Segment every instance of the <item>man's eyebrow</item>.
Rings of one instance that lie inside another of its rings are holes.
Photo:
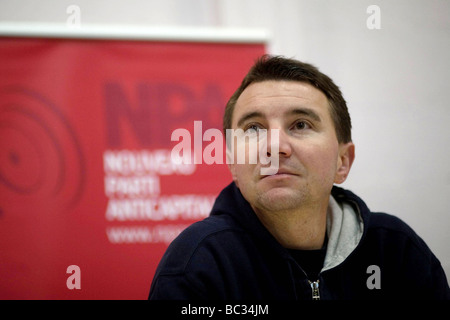
[[[300,108],[294,108],[286,112],[287,115],[301,115],[306,116],[317,122],[321,122],[321,119],[319,115],[313,110],[308,108],[302,108],[304,107]],[[264,114],[258,111],[252,111],[254,112],[249,112],[243,115],[238,121],[237,126],[240,127],[247,121],[252,118],[260,118],[264,117]]]
[[[237,126],[240,127],[248,120],[252,118],[263,117],[263,114],[261,112],[255,111],[254,112],[250,112],[243,115],[238,121]]]
[[[287,114],[298,115],[303,115],[308,117],[315,121],[320,122],[321,120],[320,116],[313,110],[308,108],[294,108],[287,112]]]

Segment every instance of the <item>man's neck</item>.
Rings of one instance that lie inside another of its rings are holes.
[[[288,249],[307,250],[313,250],[322,248],[324,242],[326,231],[326,218],[328,206],[328,201],[325,201],[318,205],[301,208],[297,208],[294,210],[288,210],[275,212],[273,211],[268,212],[253,208],[258,218],[268,230],[282,246]]]

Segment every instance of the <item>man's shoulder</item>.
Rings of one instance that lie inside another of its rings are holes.
[[[188,227],[174,240],[173,244],[177,246],[180,242],[183,243],[190,243],[193,248],[213,237],[219,235],[224,232],[229,231],[241,231],[242,229],[236,222],[233,218],[227,215],[214,215],[206,218],[200,221],[194,223]]]
[[[374,236],[381,242],[385,242],[386,245],[393,246],[398,246],[404,248],[409,247],[414,248],[424,254],[430,255],[431,251],[421,237],[404,221],[400,218],[391,214],[380,212],[371,212],[369,218],[367,231],[369,235]]]
[[[394,215],[382,212],[371,212],[369,217],[368,226],[369,229],[378,229],[389,230],[395,232],[399,232],[409,234],[414,232],[410,226],[400,218]]]
[[[202,251],[201,249],[207,247],[210,251],[215,245],[220,246],[227,246],[227,242],[224,239],[230,240],[230,234],[243,233],[243,229],[229,216],[225,215],[219,215],[215,216],[211,216],[200,221],[194,223],[188,227],[175,238],[166,251],[160,264],[164,267],[166,273],[183,273],[194,255]]]

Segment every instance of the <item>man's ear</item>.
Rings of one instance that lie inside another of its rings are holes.
[[[351,142],[343,144],[339,144],[339,155],[336,174],[334,182],[337,184],[343,183],[346,179],[350,171],[352,165],[355,158],[355,145]]]

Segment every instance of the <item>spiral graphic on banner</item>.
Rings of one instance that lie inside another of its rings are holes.
[[[6,188],[9,194],[14,196],[16,201],[34,199],[42,200],[43,204],[49,201],[57,202],[65,206],[72,207],[76,205],[82,194],[85,182],[85,159],[75,131],[65,114],[51,101],[39,93],[22,87],[2,87],[0,91],[0,188]]]

